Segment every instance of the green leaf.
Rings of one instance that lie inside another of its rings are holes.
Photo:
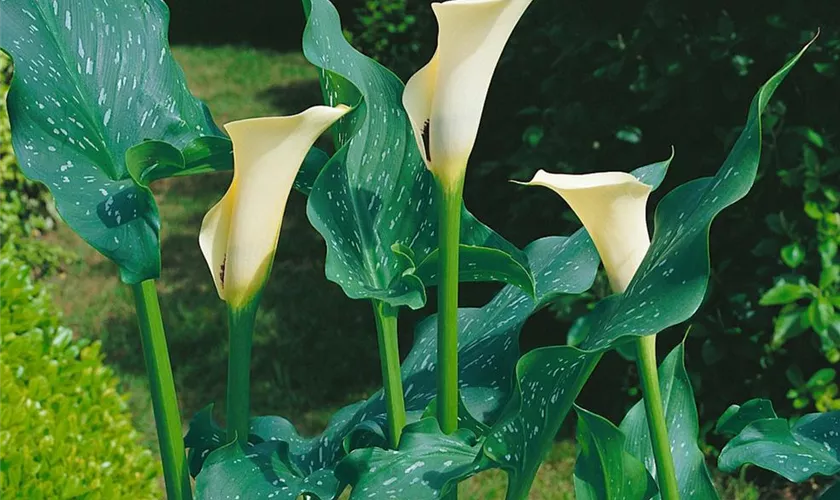
[[[507,499],[526,498],[537,470],[576,397],[600,358],[600,354],[589,354],[568,346],[553,346],[531,351],[516,362],[516,376],[512,396],[500,415],[495,419],[496,405],[488,407],[486,402],[504,400],[495,387],[510,388],[510,368],[494,373],[485,366],[474,375],[490,382],[490,387],[475,388],[476,382],[462,385],[461,393],[470,412],[484,421],[495,420],[483,447],[484,455],[508,472]],[[568,239],[545,238],[532,243],[526,251],[536,282],[537,304],[533,303],[522,291],[509,286],[474,317],[468,317],[464,330],[480,339],[489,334],[497,335],[506,331],[501,338],[507,345],[532,313],[562,293],[579,293],[591,287],[598,261],[587,234],[581,229]],[[660,185],[671,159],[638,168],[631,173],[639,179],[655,187]],[[435,359],[436,333],[432,330],[425,345],[419,336],[416,346],[424,345],[429,347],[416,350],[427,359]],[[462,366],[474,367],[472,362],[465,362],[461,357]],[[461,379],[467,378],[462,369]]]
[[[594,283],[598,262],[597,254],[587,233],[582,229],[569,237],[546,237],[531,243],[525,251],[536,279],[536,300],[516,286],[506,286],[483,308],[459,310],[459,380],[465,415],[475,415],[476,421],[472,428],[483,431],[482,424],[495,420],[511,393],[513,369],[519,357],[518,334],[528,317],[560,295],[582,293]],[[289,459],[304,477],[322,469],[331,469],[357,441],[354,436],[369,438],[374,434],[381,437],[386,423],[383,393],[379,391],[367,400],[345,408],[334,415],[324,433],[312,438],[302,438],[287,420],[280,417],[262,417],[252,420],[250,442],[281,441],[289,443]],[[552,381],[552,392],[543,394],[550,404],[551,426],[559,426],[579,389],[564,385],[563,380],[576,378],[570,372],[593,367],[595,357],[567,347],[539,349],[523,358],[520,385],[530,390],[531,385],[521,385],[531,375]],[[430,405],[436,394],[436,320],[431,316],[417,326],[414,345],[401,367],[407,410],[410,417],[419,415]],[[200,469],[202,460],[224,442],[224,431],[209,420],[209,413],[194,417],[187,439],[193,473]],[[527,461],[520,466],[535,471],[544,452],[551,443],[556,432],[549,429],[540,433],[531,444],[542,448],[532,448],[519,458]],[[652,185],[658,185],[664,177],[667,161],[635,169],[634,174]],[[520,405],[513,404],[504,417],[528,425],[542,418],[539,410],[526,412],[523,419],[519,418]],[[572,365],[581,356],[587,361],[560,377],[554,372],[556,363],[568,361]],[[510,432],[497,426],[492,429],[500,440],[521,438],[510,426]],[[526,492],[531,481],[521,475],[517,487]],[[408,259],[414,258],[410,249],[397,248]],[[577,379],[575,383],[583,384],[584,379]]]
[[[820,274],[819,285],[820,289],[827,289],[831,287],[836,282],[840,281],[840,265],[834,264],[829,264],[824,266]]]
[[[575,492],[577,500],[646,500],[653,497],[658,491],[657,485],[645,468],[644,464],[624,449],[626,436],[609,421],[600,416],[576,406],[575,410],[578,416],[578,423],[576,437],[578,448],[578,453],[575,465]]]
[[[763,306],[783,305],[795,302],[809,294],[808,288],[799,284],[787,283],[783,281],[779,281],[761,297],[759,304]]]
[[[774,331],[771,346],[775,349],[780,347],[789,340],[796,337],[806,331],[808,326],[807,313],[806,309],[794,305],[792,310],[784,310],[774,319]]]
[[[586,231],[580,230],[571,237],[548,237],[533,242],[525,251],[537,275],[537,302],[516,286],[508,285],[483,308],[459,310],[459,375],[461,396],[469,414],[474,415],[479,423],[487,422],[495,418],[510,395],[513,370],[519,356],[518,335],[527,318],[554,298],[562,294],[583,292],[593,284],[599,260]],[[321,435],[310,438],[301,437],[290,422],[280,417],[263,417],[252,419],[249,442],[281,441],[289,444],[289,460],[304,477],[323,469],[332,469],[344,455],[359,434],[370,439],[371,429],[384,428],[386,423],[383,394],[381,389],[369,399],[344,408],[334,415],[326,429]],[[418,418],[436,396],[436,320],[431,316],[417,326],[414,346],[401,365],[406,405],[410,418]],[[209,408],[194,416],[186,441],[190,451],[190,471],[197,475],[203,461],[225,443],[225,432],[211,421]]]
[[[294,188],[304,194],[308,196],[317,177],[329,160],[329,156],[323,151],[313,146],[308,152],[294,182]]]
[[[266,498],[294,500],[303,495],[325,500],[333,498],[339,487],[337,480],[331,470],[319,470],[304,478],[289,461],[289,446],[286,442],[276,441],[265,442],[249,447],[246,451],[234,441],[213,452],[207,459],[196,481],[196,498],[204,500],[228,500],[238,498]]]
[[[684,363],[684,344],[681,343],[671,351],[661,364],[658,371],[668,434],[675,466],[680,496],[687,499],[693,498],[712,499],[718,498],[711,478],[705,463],[705,458],[698,444],[699,425],[693,390]],[[651,443],[648,425],[643,400],[633,406],[619,426],[627,438],[625,449],[634,456],[642,460],[652,476],[656,477],[656,468]]]
[[[200,410],[194,415],[189,424],[189,430],[184,439],[185,445],[189,450],[188,455],[188,462],[191,476],[195,477],[200,472],[205,460],[210,453],[227,443],[225,431],[214,422],[212,417],[213,405],[211,404]]]
[[[128,149],[125,155],[126,166],[131,177],[138,185],[147,187],[154,181],[166,178],[177,177],[217,171],[228,166],[232,165],[232,147],[231,142],[228,138],[207,136],[189,143],[182,152],[167,142],[151,140],[144,141]]]
[[[502,414],[492,427],[483,447],[484,454],[508,473],[508,486],[506,498],[510,500],[526,498],[537,471],[549,447],[553,444],[556,434],[580,391],[600,358],[600,354],[589,354],[568,346],[554,346],[533,350],[522,357],[516,365],[516,382],[513,395]]]
[[[598,262],[597,255],[587,234],[582,230],[569,237],[549,237],[534,241],[525,251],[537,278],[537,303],[516,286],[507,286],[484,307],[475,309],[463,308],[459,310],[459,378],[461,385],[461,395],[469,412],[482,422],[492,421],[510,395],[513,369],[519,359],[518,334],[528,317],[558,295],[580,293],[589,288],[594,280]],[[414,346],[402,364],[407,409],[423,410],[436,395],[436,381],[437,323],[434,315],[419,324],[416,331]],[[384,413],[384,407],[377,412]]]
[[[459,246],[459,282],[499,281],[516,286],[526,291],[532,291],[535,286],[529,269],[523,267],[523,263],[511,254],[501,249],[507,244],[503,239],[487,227],[480,224],[464,206],[462,212],[461,244]],[[434,248],[416,267],[414,274],[427,286],[437,286],[437,279],[439,252],[438,248]],[[417,259],[414,255],[412,262]]]
[[[710,274],[708,246],[710,224],[717,214],[746,195],[755,180],[761,148],[761,115],[773,93],[806,49],[807,45],[760,88],[751,105],[745,127],[726,160],[715,177],[698,179],[679,186],[663,198],[655,212],[655,228],[650,248],[626,291],[603,299],[587,317],[585,327],[588,333],[580,347],[586,350],[607,350],[636,337],[654,334],[690,318],[698,308],[705,294]]]
[[[830,476],[840,473],[840,411],[804,415],[791,427],[787,420],[782,418],[758,418],[747,425],[722,450],[718,462],[720,469],[726,472],[733,472],[745,464],[752,464],[774,472],[793,482],[802,482],[815,475],[820,474]]]
[[[161,0],[92,1],[80,2],[69,0],[1,0],[0,6],[3,28],[0,32],[0,46],[14,58],[15,73],[7,99],[14,150],[25,176],[43,183],[51,190],[60,216],[86,241],[119,266],[122,280],[131,284],[160,275],[159,222],[158,209],[150,192],[132,178],[130,169],[151,181],[162,176],[231,168],[230,143],[214,125],[205,106],[188,92],[183,73],[170,54],[167,39],[169,11]],[[168,143],[168,148],[156,143],[140,144],[147,139]]]
[[[822,298],[812,300],[807,310],[808,318],[813,329],[819,333],[826,331],[834,320],[834,309],[832,305]]]
[[[401,103],[403,84],[387,69],[353,49],[344,38],[337,12],[328,0],[304,0],[308,15],[303,44],[304,53],[308,60],[321,69],[322,88],[326,103],[342,103],[357,107],[336,125],[334,135],[338,149],[315,181],[309,197],[307,212],[311,222],[327,243],[326,274],[352,298],[375,298],[396,306],[422,307],[426,300],[425,287],[430,286],[422,278],[433,279],[429,271],[435,259],[437,218],[433,178],[420,156],[409,121]],[[461,239],[465,269],[460,278],[472,280],[496,280],[521,286],[528,291],[533,291],[533,280],[524,254],[463,210]],[[392,248],[408,248],[410,252],[395,253]],[[415,273],[419,268],[424,273],[422,277]]]
[[[471,414],[465,404],[462,398],[459,397],[458,420],[458,428],[471,431],[475,436],[480,437],[484,436],[490,428]],[[434,418],[437,414],[437,399],[434,399],[427,407],[420,418]]]
[[[805,252],[801,245],[797,241],[782,248],[780,254],[783,261],[788,267],[795,268],[802,264],[805,258]]]
[[[819,497],[819,500],[835,500],[840,498],[840,481],[838,481],[824,491],[822,493]]]
[[[742,405],[732,404],[717,421],[715,432],[720,434],[734,436],[741,432],[747,425],[756,420],[767,418],[775,418],[776,414],[773,408],[771,401],[759,398],[750,400]]]
[[[353,451],[337,465],[336,476],[342,481],[353,486],[349,500],[365,500],[378,497],[407,499],[442,498],[460,481],[486,468],[486,462],[476,459],[480,450],[473,433],[466,429],[460,429],[450,435],[443,434],[434,418],[426,418],[405,427],[397,450],[386,450],[379,448],[366,448]]]

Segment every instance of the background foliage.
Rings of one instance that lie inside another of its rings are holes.
[[[0,308],[0,329],[3,333],[0,348],[0,437],[3,454],[0,483],[5,498],[37,499],[48,498],[80,498],[101,499],[126,498],[151,499],[160,497],[158,486],[159,465],[150,451],[139,443],[140,435],[134,428],[126,396],[117,391],[118,381],[112,370],[104,365],[99,343],[74,339],[71,331],[61,326],[59,313],[44,285],[33,281],[30,268],[12,255],[8,247],[4,247],[0,259],[0,292],[3,298]]]

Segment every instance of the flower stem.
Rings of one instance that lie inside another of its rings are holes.
[[[173,377],[157,293],[154,280],[146,280],[140,283],[132,285],[137,316],[140,328],[142,345],[151,396],[168,500],[191,500],[192,495],[182,432],[181,422]]]
[[[378,300],[374,300],[373,305],[377,328],[379,351],[387,413],[389,441],[392,448],[397,449],[403,428],[406,423],[406,414],[400,366],[397,325],[398,309]]]
[[[439,425],[444,433],[449,434],[457,430],[458,422],[458,300],[460,223],[463,192],[463,178],[449,186],[438,181],[437,188],[439,219],[438,229],[439,237],[439,258],[437,335],[438,333],[437,358],[438,381],[437,386],[437,408]]]
[[[656,335],[640,337],[637,341],[637,349],[638,365],[642,386],[645,407],[661,497],[664,500],[679,500],[679,491],[667,428],[659,382],[656,359]]]
[[[255,318],[259,302],[259,296],[249,303],[240,307],[228,306],[229,342],[229,351],[227,384],[226,407],[227,438],[229,442],[235,439],[244,447],[248,443],[250,408],[250,379],[252,340]]]

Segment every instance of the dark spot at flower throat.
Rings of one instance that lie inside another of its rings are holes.
[[[427,119],[424,124],[422,133],[422,137],[425,154],[426,160],[431,163],[430,146],[430,121]]]

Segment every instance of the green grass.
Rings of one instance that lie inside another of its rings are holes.
[[[287,209],[272,277],[265,293],[254,342],[252,405],[254,413],[282,415],[294,422],[303,433],[318,432],[336,408],[369,395],[380,382],[374,327],[368,303],[347,299],[338,287],[324,279],[324,243],[305,218],[305,198],[293,192]],[[183,415],[186,420],[205,404],[217,403],[217,415],[222,415],[226,362],[226,324],[224,304],[219,300],[197,244],[198,230],[205,213],[227,189],[229,174],[163,181],[153,186],[162,216],[163,272],[158,288]],[[316,71],[298,53],[284,54],[239,47],[176,47],[173,52],[184,68],[191,90],[207,103],[219,123],[242,118],[293,113],[320,102]],[[155,447],[154,426],[145,386],[143,364],[130,291],[117,280],[114,266],[90,249],[63,225],[51,238],[81,255],[81,260],[58,278],[57,300],[66,312],[66,321],[73,330],[102,340],[108,362],[118,370],[132,394],[132,409],[150,447]],[[573,499],[574,444],[570,441],[558,442],[540,471],[530,497],[535,500]],[[507,479],[500,471],[490,471],[460,485],[463,499],[502,499]],[[721,482],[725,499],[757,500],[759,492],[745,480],[732,479]],[[404,340],[411,339],[412,324],[401,324]]]

